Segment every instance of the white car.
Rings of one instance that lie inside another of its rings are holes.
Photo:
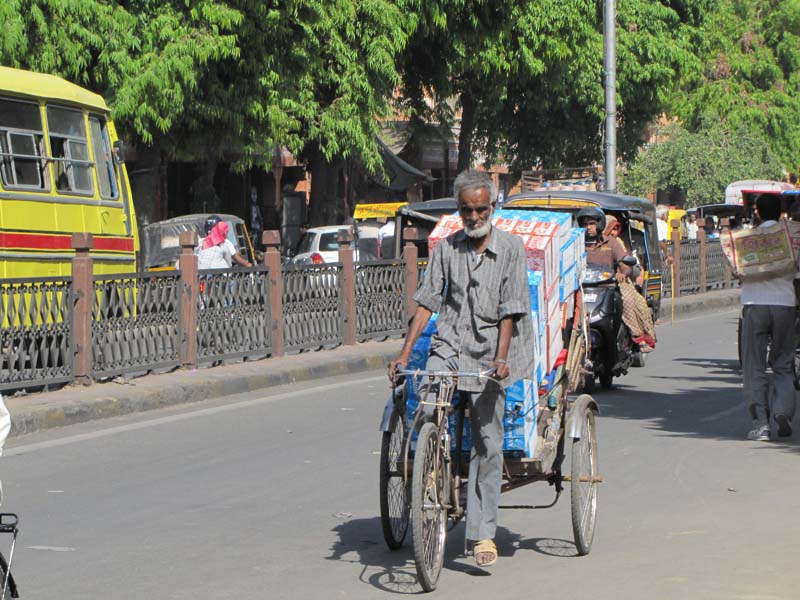
[[[291,262],[295,264],[322,264],[338,262],[339,258],[338,252],[339,248],[338,237],[340,229],[348,229],[348,225],[336,225],[311,228],[304,233],[299,243],[297,254],[293,257]],[[377,227],[358,227],[359,243],[354,253],[354,260],[358,261],[361,254],[365,260],[369,257],[377,257]]]

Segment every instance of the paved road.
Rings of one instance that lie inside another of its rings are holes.
[[[6,495],[4,508],[22,513],[22,529],[14,562],[23,598],[71,600],[89,598],[375,599],[419,592],[409,548],[391,553],[383,544],[378,514],[377,479],[379,440],[377,422],[388,389],[382,372],[334,378],[201,404],[113,419],[12,439],[1,462]],[[522,598],[609,599],[632,598],[764,599],[796,597],[800,576],[796,541],[800,492],[798,441],[765,443],[743,441],[747,425],[735,360],[735,313],[728,312],[660,327],[660,344],[647,366],[622,379],[614,391],[597,394],[603,416],[598,420],[601,470],[606,480],[600,490],[597,534],[591,555],[577,558],[571,535],[568,497],[548,511],[503,511],[498,538],[501,560],[489,571],[478,570],[462,553],[463,524],[451,533],[438,595],[450,598]],[[525,503],[549,500],[551,492],[543,483],[504,495],[504,502]]]

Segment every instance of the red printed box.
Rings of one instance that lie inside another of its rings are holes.
[[[550,290],[558,275],[555,248],[553,238],[545,236],[521,235],[525,247],[528,267],[528,269],[542,272],[543,284],[546,291]]]
[[[504,231],[509,232],[513,232],[516,225],[518,221],[514,219],[496,218],[492,220],[493,226],[498,229]]]
[[[456,215],[443,215],[440,219],[428,238],[428,248],[429,256],[433,254],[433,250],[438,243],[464,227],[460,216]]]
[[[529,221],[516,221],[513,232],[522,235],[530,235],[552,237],[559,233],[559,225],[556,223]]]

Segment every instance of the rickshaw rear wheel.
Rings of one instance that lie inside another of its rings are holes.
[[[579,555],[589,554],[593,540],[595,527],[597,503],[598,465],[597,443],[594,412],[587,400],[582,396],[577,400],[573,410],[577,410],[576,417],[582,421],[581,434],[579,438],[573,438],[571,462],[571,514],[575,544]]]
[[[380,459],[380,502],[381,520],[384,538],[389,549],[399,549],[402,545],[408,529],[409,517],[409,506],[407,488],[404,478],[403,454],[406,437],[406,424],[404,416],[395,411],[392,416],[390,431],[383,432],[382,437]]]
[[[447,491],[448,474],[441,454],[441,443],[437,427],[432,423],[425,423],[418,436],[414,461],[412,490],[411,515],[414,555],[419,582],[424,591],[429,592],[435,590],[444,560],[447,514],[445,503],[449,502]]]

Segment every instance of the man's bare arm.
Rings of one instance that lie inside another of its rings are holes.
[[[502,319],[499,324],[499,331],[497,347],[494,359],[490,364],[496,368],[496,377],[501,380],[509,375],[509,368],[507,364],[508,353],[513,332],[514,315]]]
[[[238,253],[235,253],[232,258],[235,262],[240,265],[246,267],[251,267],[252,265],[250,262],[245,259]]]

